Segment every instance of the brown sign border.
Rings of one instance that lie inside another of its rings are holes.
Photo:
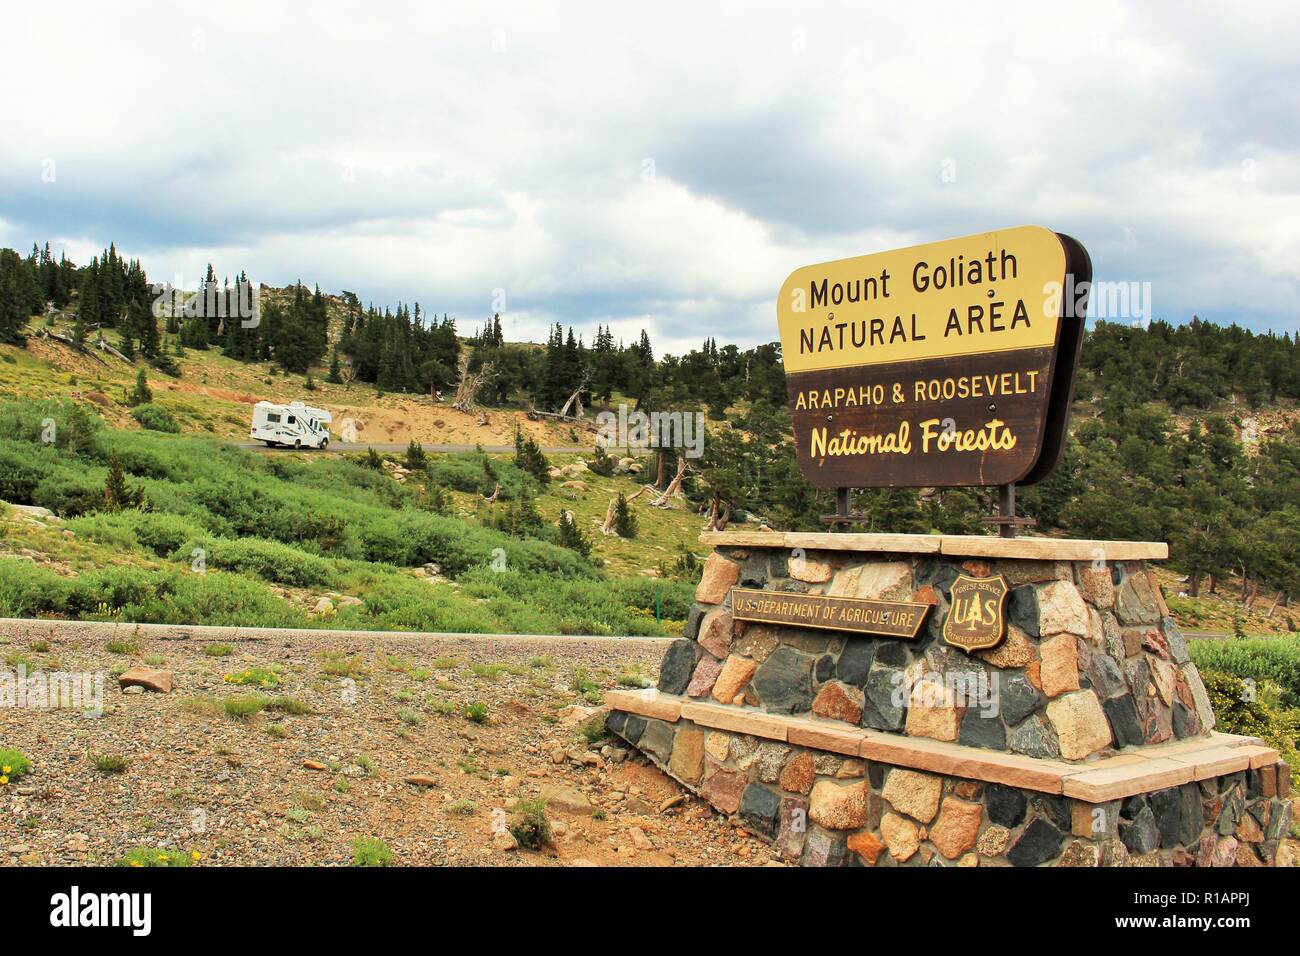
[[[929,612],[933,605],[919,602],[871,600],[850,597],[733,587],[730,593],[733,620],[790,627],[799,627],[856,634],[867,634],[906,640],[915,640],[926,622]],[[768,598],[776,597],[867,605],[892,609],[920,609],[911,634],[877,630],[861,627],[840,627],[832,625],[807,623],[748,616],[738,613],[735,597],[738,593],[744,595],[761,595]]]

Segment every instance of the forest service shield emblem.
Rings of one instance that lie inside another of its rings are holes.
[[[950,587],[950,607],[943,626],[944,641],[969,652],[994,647],[1002,641],[1006,632],[1005,606],[1010,590],[1004,577],[1000,575],[979,578],[960,573]]]

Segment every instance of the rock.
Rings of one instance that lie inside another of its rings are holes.
[[[1011,751],[1033,757],[1044,758],[1055,758],[1061,755],[1054,732],[1047,726],[1039,715],[1031,715],[1013,730],[1008,740],[1008,747]]]
[[[975,656],[998,668],[1020,668],[1026,666],[1038,658],[1038,649],[1025,632],[1018,627],[1008,624],[1006,639],[996,647],[975,652]]]
[[[758,746],[745,764],[747,766],[754,766],[759,779],[767,783],[776,783],[789,753],[789,748],[783,744],[771,741],[765,741]]]
[[[809,818],[825,827],[836,830],[857,829],[865,823],[867,810],[866,799],[866,782],[842,783],[829,780],[819,780],[813,786],[810,797]]]
[[[1014,866],[1036,866],[1059,854],[1064,835],[1048,821],[1040,817],[1033,820],[1007,852],[1006,857]]]
[[[435,778],[431,776],[422,774],[415,774],[404,777],[404,782],[413,785],[424,788],[430,788],[438,786],[439,781]]]
[[[985,802],[990,819],[994,823],[1010,829],[1016,828],[1024,819],[1029,805],[1023,792],[1011,787],[991,783],[985,790]]]
[[[801,798],[782,797],[781,802],[779,831],[776,840],[777,848],[785,860],[798,860],[803,852],[807,828],[807,801]]]
[[[791,759],[786,765],[779,778],[779,783],[782,789],[793,793],[808,794],[812,786],[815,774],[813,755],[807,751],[803,751]]]
[[[1130,821],[1121,820],[1119,826],[1119,835],[1127,850],[1132,854],[1144,854],[1156,849],[1160,842],[1159,829],[1150,805],[1144,805],[1134,819]]]
[[[1181,666],[1182,675],[1188,686],[1193,697],[1196,714],[1203,732],[1208,732],[1213,729],[1216,724],[1216,718],[1209,700],[1208,694],[1197,670],[1193,664],[1187,663]]]
[[[779,643],[779,638],[775,628],[765,625],[751,624],[732,646],[735,653],[751,658],[761,663],[775,650]]]
[[[507,852],[519,849],[519,843],[512,833],[507,829],[502,828],[493,832],[491,841],[494,849],[503,852]]]
[[[1019,628],[1030,638],[1037,638],[1041,636],[1039,620],[1039,605],[1037,592],[1034,585],[1026,585],[1012,589],[1008,603],[1008,613],[1009,623]]]
[[[999,750],[1006,750],[1006,728],[996,714],[986,716],[978,707],[970,707],[962,718],[959,730],[958,742],[964,745]]]
[[[646,721],[646,725],[639,741],[639,746],[641,750],[655,756],[662,764],[667,764],[672,751],[673,741],[673,730],[671,725],[661,720],[653,719]],[[632,724],[629,718],[629,726]]]
[[[585,481],[574,479],[562,483],[560,487],[581,491],[587,491],[591,488]]]
[[[836,664],[838,680],[857,687],[865,687],[875,657],[877,642],[870,638],[854,638],[847,643]]]
[[[1009,727],[1018,724],[1037,709],[1042,700],[1038,692],[1023,674],[1000,675],[998,686],[998,698],[999,714]]]
[[[947,859],[955,859],[975,847],[983,814],[983,805],[965,801],[950,796],[943,801],[938,817],[929,828],[928,839]]]
[[[1080,566],[1078,570],[1079,588],[1084,600],[1098,608],[1105,609],[1112,607],[1115,599],[1115,592],[1110,569],[1105,566],[1098,568]]]
[[[698,641],[703,648],[718,659],[725,659],[730,651],[734,635],[734,625],[731,613],[723,608],[715,608],[706,614],[700,625]]]
[[[979,835],[976,845],[976,850],[980,855],[988,857],[997,857],[1004,853],[1009,842],[1010,832],[1006,827],[996,824],[991,824]]]
[[[122,693],[130,695],[142,695],[145,691],[144,687],[139,685],[133,685],[122,688]]]
[[[750,784],[743,791],[740,803],[739,812],[742,819],[757,832],[770,839],[777,835],[779,827],[781,802],[780,797],[773,791],[759,784]]]
[[[313,613],[317,615],[326,615],[334,613],[335,609],[334,603],[327,597],[321,597],[315,604],[313,608]]]
[[[819,828],[813,828],[807,837],[800,866],[811,867],[837,867],[844,864],[846,853],[846,841],[843,835],[829,833]]]
[[[676,734],[669,765],[670,772],[679,779],[692,786],[698,783],[703,772],[705,755],[704,746],[704,731],[694,726],[683,726]]]
[[[865,689],[867,704],[864,708],[863,724],[874,729],[893,731],[902,730],[906,709],[905,675],[901,668],[881,665],[878,661],[872,668]]]
[[[1147,575],[1142,573],[1127,574],[1115,595],[1115,610],[1121,622],[1132,625],[1154,623],[1160,621],[1161,611]]]
[[[914,591],[910,565],[906,562],[874,562],[840,570],[826,591],[826,595],[874,600],[909,601]]]
[[[797,713],[809,710],[813,699],[811,678],[813,659],[783,645],[774,650],[753,674],[752,685],[767,711],[774,713]]]
[[[722,703],[732,703],[753,676],[758,666],[756,662],[746,658],[733,655],[726,659],[713,685],[712,692],[713,698]]]
[[[1082,759],[1110,745],[1112,740],[1110,725],[1096,695],[1089,689],[1066,695],[1048,703],[1046,709],[1047,717],[1056,731],[1061,755],[1070,760]]]
[[[1039,636],[1046,637],[1062,633],[1072,634],[1078,637],[1087,637],[1089,622],[1087,608],[1079,590],[1073,583],[1066,581],[1052,581],[1038,591]]]
[[[958,712],[953,691],[942,683],[926,677],[913,684],[905,724],[905,733],[910,736],[921,736],[944,741],[956,741],[958,728]]]
[[[808,583],[824,583],[830,580],[833,572],[833,566],[829,560],[811,557],[805,553],[793,553],[787,560],[787,573],[790,578]]]
[[[904,862],[918,851],[920,843],[920,828],[910,820],[892,813],[885,813],[880,824],[881,834],[891,856],[898,862]]]
[[[1097,847],[1087,842],[1081,840],[1077,840],[1070,843],[1061,856],[1057,865],[1064,867],[1097,867],[1099,854]]]
[[[1091,654],[1087,670],[1092,687],[1103,700],[1120,696],[1128,692],[1128,686],[1122,669],[1118,662],[1108,654],[1097,651]]]
[[[701,649],[694,640],[679,639],[671,643],[661,661],[658,688],[663,693],[679,695],[684,692],[693,674]]]
[[[747,784],[746,775],[720,768],[714,768],[705,778],[700,788],[700,795],[715,807],[725,813],[735,813],[739,809],[741,796]]]
[[[868,866],[875,866],[880,855],[886,848],[886,844],[869,831],[862,831],[849,836],[846,846],[849,851],[857,853]]]
[[[942,794],[943,782],[941,777],[902,768],[895,768],[889,771],[881,795],[894,809],[927,824],[936,814]]]
[[[1132,694],[1126,694],[1123,696],[1105,700],[1102,705],[1117,747],[1137,746],[1143,744],[1145,736]]]
[[[687,696],[698,698],[707,696],[711,691],[722,668],[722,664],[710,655],[702,655],[686,689]]]
[[[729,757],[731,748],[729,735],[721,732],[711,732],[706,735],[705,742],[705,749],[706,753],[720,763],[725,762]]]
[[[315,771],[324,771],[329,770],[329,767],[325,764],[315,760],[307,759],[302,762],[302,766],[307,769]]]
[[[812,711],[816,715],[857,725],[861,719],[865,697],[862,690],[839,681],[831,680],[822,685],[812,704]]]
[[[119,677],[119,685],[123,687],[138,686],[150,691],[161,693],[170,693],[173,687],[173,672],[169,670],[158,669],[141,666],[135,666],[122,673]]]
[[[570,785],[555,783],[542,785],[539,796],[548,810],[555,810],[563,812],[589,814],[592,809],[591,803],[585,794]]]
[[[1055,697],[1066,692],[1080,689],[1079,679],[1077,645],[1077,639],[1072,633],[1062,633],[1041,643],[1041,653],[1040,682],[1043,693],[1049,697]]]
[[[701,579],[696,592],[696,601],[702,604],[721,604],[727,597],[730,590],[739,580],[741,565],[714,552],[706,560]]]
[[[636,849],[644,852],[649,851],[654,849],[654,845],[642,828],[634,826],[630,828],[628,832],[633,844]]]

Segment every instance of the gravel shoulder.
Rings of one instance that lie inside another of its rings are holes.
[[[106,636],[104,630],[73,625],[38,638],[32,628],[12,629],[0,652],[10,676],[19,665],[102,677],[104,713],[87,717],[79,710],[0,706],[0,748],[17,748],[32,762],[31,772],[0,787],[0,865],[110,865],[134,848],[160,848],[198,856],[198,865],[350,865],[356,837],[378,838],[391,849],[391,865],[699,865],[768,863],[773,852],[690,795],[639,755],[606,739],[590,743],[579,733],[596,691],[578,692],[583,675],[601,690],[638,675],[654,680],[664,644],[658,640],[375,635],[352,632],[284,632],[267,639],[228,638],[229,656],[212,656],[214,637],[191,630],[148,628],[132,639]],[[553,845],[538,852],[502,848],[501,825],[513,823],[516,802],[541,797],[555,832]],[[175,685],[169,694],[120,688],[116,674],[133,665],[171,670]],[[240,719],[225,712],[228,699],[289,697],[308,714],[268,708]],[[275,674],[275,687],[239,686],[229,679],[259,669]],[[485,721],[467,719],[466,707],[486,704]],[[103,758],[124,758],[125,769],[113,770]]]

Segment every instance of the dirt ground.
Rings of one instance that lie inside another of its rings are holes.
[[[229,656],[209,656],[207,640],[142,638],[132,647],[100,639],[40,641],[16,636],[1,648],[10,672],[20,665],[102,675],[104,712],[98,718],[67,709],[0,708],[0,748],[18,748],[33,765],[27,774],[0,787],[0,862],[12,865],[111,864],[135,848],[177,850],[201,865],[349,865],[356,837],[379,838],[391,849],[392,865],[669,865],[764,864],[775,854],[703,804],[639,756],[604,740],[590,744],[577,732],[590,704],[573,690],[585,676],[603,688],[639,674],[653,678],[664,644],[648,640],[356,637],[309,636],[233,642]],[[515,802],[545,796],[554,845],[538,852],[501,848],[494,832],[515,821]],[[172,693],[126,692],[111,672],[146,662],[174,673]],[[241,720],[223,711],[224,701],[254,693],[291,697],[312,712],[295,714],[268,709]],[[281,682],[275,687],[238,686],[228,680],[254,668],[270,669]],[[487,705],[487,721],[474,723],[463,711],[477,701]]]

